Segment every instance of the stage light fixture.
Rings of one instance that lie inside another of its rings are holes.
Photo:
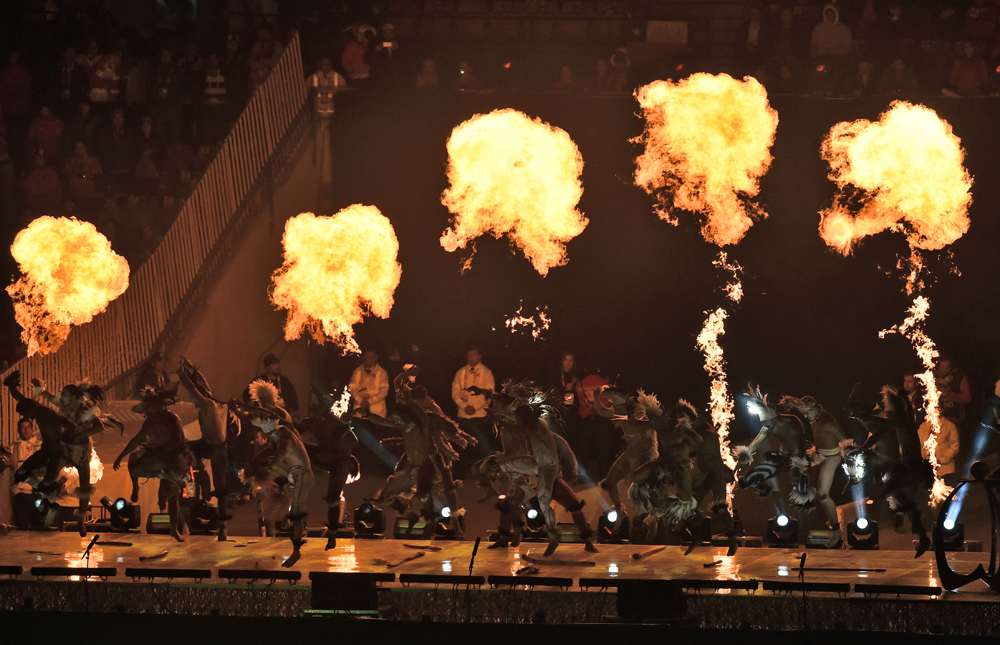
[[[935,536],[940,536],[940,547],[945,551],[960,551],[964,550],[964,525],[951,518],[947,518],[942,523],[942,531],[935,531]]]
[[[465,526],[465,518],[462,514],[454,515],[450,506],[444,505],[439,512],[439,518],[436,524],[435,531],[435,539],[443,539],[450,540],[459,539],[455,529],[450,522],[457,522],[464,532]]]
[[[452,514],[451,508],[449,506],[445,506],[440,510],[440,514],[443,519],[450,519]]]
[[[621,544],[628,540],[630,525],[628,516],[615,510],[610,510],[600,516],[598,523],[598,543],[604,543]]]
[[[538,517],[539,513],[537,509],[531,508],[529,508],[526,513],[528,521],[529,520],[534,520]]]
[[[358,538],[379,538],[384,537],[385,527],[386,527],[384,513],[380,509],[370,502],[366,501],[357,508],[354,513],[354,529]]]
[[[113,530],[122,531],[129,531],[140,528],[141,523],[141,507],[137,505],[132,504],[123,498],[118,498],[112,503],[109,497],[105,496],[101,500],[102,506],[108,511],[110,518],[110,522]]]
[[[767,542],[769,546],[776,547],[785,547],[796,546],[798,542],[798,521],[793,519],[782,513],[773,518],[768,521]]]
[[[848,525],[848,544],[851,550],[871,550],[878,549],[879,537],[878,523],[863,516],[859,517]]]
[[[539,531],[545,527],[545,519],[540,507],[539,502],[537,498],[533,498],[527,502],[525,511],[527,522],[527,528],[533,531]]]
[[[203,499],[197,499],[191,507],[189,513],[191,522],[190,527],[192,535],[205,535],[217,530],[218,526],[217,510],[211,506]]]

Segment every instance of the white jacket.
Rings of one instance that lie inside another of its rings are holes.
[[[385,400],[389,391],[389,381],[387,371],[376,363],[371,372],[367,372],[364,365],[360,365],[353,371],[349,385],[353,401],[356,406],[361,405],[362,401],[366,399],[371,413],[384,417],[387,413]]]
[[[474,367],[467,365],[457,371],[452,384],[452,397],[458,408],[458,418],[481,418],[485,417],[486,398],[481,395],[474,395],[464,389],[468,387],[473,386],[489,390],[494,390],[495,386],[493,374],[486,366],[481,363]],[[471,414],[466,411],[467,406],[472,406],[475,410]]]

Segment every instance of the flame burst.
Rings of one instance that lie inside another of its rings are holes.
[[[351,393],[349,387],[345,387],[339,400],[332,405],[330,411],[336,417],[342,417],[349,409],[351,398]]]
[[[18,263],[23,276],[5,289],[14,301],[15,319],[23,329],[21,339],[27,346],[28,357],[36,354],[47,355],[59,349],[68,336],[71,326],[88,323],[128,288],[129,268],[127,261],[112,250],[109,240],[91,224],[73,219],[44,216],[34,220],[18,233],[11,248],[12,255]]]
[[[646,121],[645,133],[637,140],[645,145],[644,152],[636,161],[635,183],[651,194],[656,193],[661,198],[656,210],[660,218],[678,224],[670,212],[674,208],[705,214],[702,233],[706,240],[721,246],[737,243],[752,225],[754,217],[766,217],[766,213],[746,200],[759,193],[759,179],[768,169],[772,160],[770,152],[778,121],[777,113],[769,105],[764,87],[750,76],[741,81],[724,74],[718,76],[700,73],[678,82],[658,81],[639,89],[637,96]]]
[[[565,244],[581,233],[589,222],[576,208],[583,192],[581,180],[583,161],[577,146],[565,131],[511,109],[477,115],[456,127],[447,143],[449,157],[448,176],[451,185],[442,195],[442,202],[454,216],[451,229],[445,231],[440,240],[444,249],[450,252],[463,248],[477,237],[488,233],[498,239],[505,234],[518,247],[541,275],[545,276],[552,267],[564,265],[567,261]],[[471,267],[471,257],[465,261],[464,271]]]
[[[103,478],[104,467],[97,453],[95,449],[91,448],[89,460],[89,477],[91,486],[97,483]],[[66,466],[60,471],[60,475],[65,477],[71,481],[79,481],[79,470],[74,466]]]
[[[923,329],[923,322],[927,319],[930,302],[925,296],[917,296],[908,311],[908,316],[901,324],[880,332],[880,339],[890,333],[900,333],[910,341],[925,368],[924,372],[915,376],[923,384],[925,391],[926,420],[931,423],[931,430],[923,445],[935,474],[929,501],[931,506],[935,506],[946,498],[952,489],[946,485],[937,473],[939,466],[936,455],[937,438],[941,429],[940,418],[940,396],[933,371],[938,352],[932,339],[927,336]]]
[[[831,165],[830,179],[836,182],[840,190],[831,208],[821,212],[820,233],[826,243],[845,256],[861,238],[889,229],[905,232],[911,248],[938,250],[960,238],[969,228],[968,207],[971,202],[971,178],[963,166],[964,152],[950,125],[928,107],[897,101],[874,123],[864,120],[837,123],[822,144],[821,154]],[[861,208],[852,214],[844,191],[849,185],[861,190]]]
[[[288,220],[283,237],[284,264],[273,274],[270,297],[275,307],[289,310],[285,328],[285,339],[298,339],[304,331],[321,344],[330,339],[346,351],[359,353],[360,349],[353,335],[353,325],[361,323],[365,314],[387,318],[394,302],[393,294],[401,276],[401,267],[397,261],[398,243],[392,224],[375,207],[355,204],[327,218],[305,212]]]
[[[550,326],[551,320],[547,313],[547,306],[537,307],[534,315],[528,316],[523,315],[523,300],[516,313],[505,321],[505,326],[513,333],[517,333],[519,327],[522,332],[530,330],[533,340],[539,340],[544,332],[548,330]]]

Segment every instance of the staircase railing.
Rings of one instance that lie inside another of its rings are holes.
[[[295,34],[265,81],[256,90],[154,253],[132,273],[128,290],[90,323],[73,329],[63,347],[49,356],[34,356],[20,361],[10,369],[21,369],[24,387],[36,377],[56,388],[86,378],[105,386],[115,396],[128,395],[130,375],[156,351],[168,344],[178,327],[203,296],[211,278],[229,254],[248,220],[269,202],[277,176],[310,124],[299,37]],[[0,445],[12,442],[17,418],[13,399],[0,392]]]

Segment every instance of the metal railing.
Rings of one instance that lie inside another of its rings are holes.
[[[270,201],[275,180],[310,124],[299,37],[294,35],[276,65],[251,98],[154,253],[132,273],[128,290],[90,323],[73,329],[63,347],[49,356],[34,356],[20,361],[10,369],[20,369],[25,387],[32,378],[43,379],[52,389],[86,378],[111,390],[112,396],[127,396],[132,374],[154,352],[168,344],[178,325],[198,303],[216,270],[222,265],[248,220]],[[12,442],[17,418],[14,401],[5,392],[0,395],[0,444]]]

